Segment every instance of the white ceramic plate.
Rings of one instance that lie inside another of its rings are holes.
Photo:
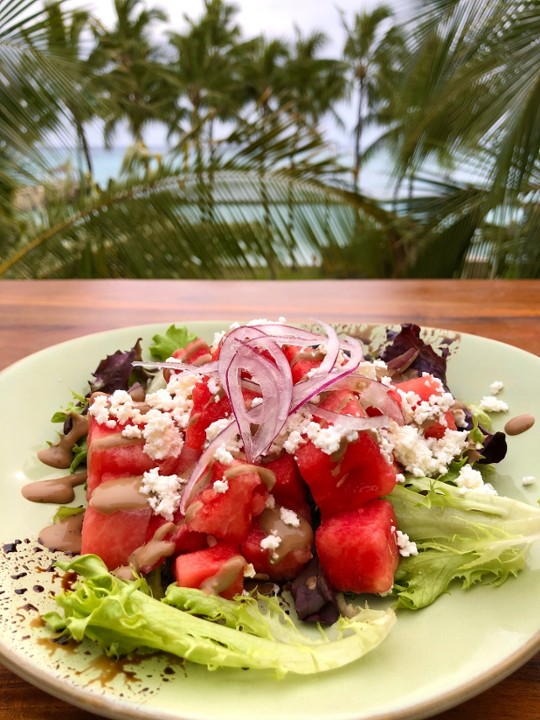
[[[16,552],[3,552],[0,574],[0,657],[3,663],[26,679],[54,695],[106,717],[199,720],[274,720],[278,718],[341,720],[420,720],[468,699],[508,675],[540,649],[540,618],[537,601],[540,591],[540,542],[531,549],[527,570],[499,588],[478,587],[466,592],[456,588],[419,613],[401,612],[389,637],[365,658],[341,670],[307,678],[290,676],[277,682],[271,673],[223,670],[214,672],[164,656],[155,656],[134,662],[114,663],[101,656],[91,644],[64,647],[51,643],[47,630],[39,624],[38,613],[56,607],[51,593],[60,587],[60,579],[50,566],[51,558],[34,541],[40,529],[49,523],[56,508],[24,501],[19,490],[27,481],[56,476],[36,460],[36,451],[55,436],[49,420],[53,412],[70,401],[70,390],[85,391],[87,378],[106,354],[131,347],[139,336],[147,343],[164,325],[153,325],[102,333],[59,344],[20,361],[0,374],[0,541],[7,544],[20,539]],[[461,335],[449,360],[449,384],[457,397],[474,402],[489,392],[490,383],[499,379],[506,385],[500,397],[509,403],[511,416],[526,412],[540,416],[539,392],[540,358],[503,344],[469,335]],[[521,482],[522,476],[538,474],[540,463],[539,422],[529,432],[509,439],[509,452],[493,481],[500,492],[535,505],[540,494],[540,480],[526,489]],[[209,339],[224,323],[192,323],[191,329]],[[348,333],[365,334],[366,326],[347,326]],[[444,331],[430,331],[432,337],[446,337]],[[506,417],[495,420],[499,429]]]

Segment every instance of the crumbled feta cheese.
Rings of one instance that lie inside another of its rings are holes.
[[[89,412],[95,419],[98,424],[105,424],[109,418],[109,404],[107,395],[95,395],[89,408]]]
[[[185,480],[176,475],[159,475],[159,468],[153,468],[143,474],[141,489],[142,493],[149,496],[148,503],[155,513],[161,515],[166,519],[171,521],[180,501],[181,495],[181,487]]]
[[[489,483],[485,483],[482,475],[480,471],[476,470],[469,465],[464,465],[460,470],[458,477],[456,479],[456,484],[460,489],[460,493],[463,494],[470,491],[482,492],[488,494],[497,494],[495,488]]]
[[[522,485],[525,487],[530,486],[534,484],[536,480],[535,476],[529,475],[528,476],[524,476],[522,479]]]
[[[220,386],[218,382],[213,378],[209,378],[207,385],[208,389],[212,395],[217,395],[220,391]]]
[[[399,554],[403,557],[408,557],[413,556],[418,554],[418,550],[417,546],[415,542],[410,540],[409,536],[397,529],[396,534],[396,539],[397,545],[399,549]]]
[[[230,422],[229,418],[222,418],[212,423],[207,427],[206,432],[206,438],[208,442],[212,442],[225,428],[229,426]]]
[[[274,496],[270,493],[267,497],[265,504],[265,507],[269,509],[273,509],[275,507],[276,503]]]
[[[380,447],[384,457],[391,463],[396,460],[405,471],[416,477],[433,477],[446,473],[450,464],[454,458],[460,456],[468,445],[467,433],[447,429],[441,438],[425,438],[420,429],[414,425],[399,426],[392,420],[386,428],[381,428],[376,431]]]
[[[402,473],[397,473],[396,476],[396,482],[399,483],[404,483],[406,479],[404,474]]]
[[[349,442],[355,441],[358,437],[358,432],[337,425],[333,425],[323,428],[316,422],[311,421],[307,425],[304,430],[308,438],[317,447],[326,454],[331,455],[339,450],[342,442],[344,439]]]
[[[174,422],[173,418],[168,414],[152,408],[145,416],[146,421],[143,431],[143,436],[145,440],[144,451],[152,458],[158,460],[168,457],[178,457],[182,449],[184,442],[183,436],[181,432]]]
[[[280,509],[280,519],[287,525],[294,527],[299,527],[300,521],[298,515],[292,510],[282,507]]]
[[[506,402],[500,400],[494,396],[484,396],[481,400],[479,404],[480,409],[486,412],[498,413],[499,412],[507,412],[509,408]]]
[[[495,396],[496,395],[504,388],[504,383],[501,381],[494,381],[490,386],[490,390],[491,394]]]
[[[272,531],[270,534],[263,538],[260,542],[260,547],[263,549],[276,550],[280,545],[283,539],[277,535],[276,531]]]
[[[224,443],[216,449],[214,455],[214,459],[218,462],[224,465],[228,465],[232,463],[234,459],[234,457],[230,451],[225,443]]]
[[[247,563],[244,567],[244,571],[243,573],[244,577],[249,578],[253,578],[256,576],[256,572],[254,567],[252,563]]]
[[[222,494],[226,492],[229,488],[229,484],[227,480],[225,479],[218,480],[214,481],[213,486],[214,491]]]
[[[127,425],[121,430],[121,435],[124,437],[134,439],[142,438],[143,436],[142,428],[136,425]]]

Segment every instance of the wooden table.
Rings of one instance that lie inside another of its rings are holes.
[[[308,281],[304,282],[198,281],[5,281],[0,281],[0,369],[31,353],[55,343],[85,334],[117,327],[157,322],[169,323],[191,320],[273,318],[283,315],[292,321],[315,317],[325,320],[391,322],[409,321],[481,335],[508,343],[540,355],[540,281],[415,281]],[[437,715],[437,720],[538,720],[540,716],[540,657],[540,652],[523,667],[491,689],[457,707]],[[44,720],[64,714],[73,720],[96,717],[78,708],[73,708],[35,688],[0,666],[0,717],[12,720]],[[538,609],[535,597],[531,607]]]

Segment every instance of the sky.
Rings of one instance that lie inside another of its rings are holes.
[[[296,25],[304,35],[315,30],[322,30],[328,35],[328,43],[324,51],[329,55],[339,56],[344,42],[344,32],[340,17],[341,10],[347,21],[351,21],[355,13],[368,10],[385,3],[394,7],[398,17],[410,0],[230,0],[238,9],[237,19],[246,37],[263,34],[267,37],[276,37],[291,41],[294,37]],[[202,14],[203,0],[146,0],[146,6],[164,10],[169,18],[168,27],[181,32],[185,27],[184,14],[196,19]],[[112,25],[115,17],[113,0],[67,0],[66,7],[87,8],[106,25]],[[326,134],[329,140],[344,148],[352,141],[352,116],[348,117],[346,108],[339,112],[347,129],[341,130],[329,120]],[[161,131],[155,127],[146,134],[147,145],[160,146],[165,142]],[[116,135],[115,144],[119,146],[129,144],[129,136],[123,130]],[[90,133],[91,144],[97,146],[102,144],[100,133],[96,130]]]

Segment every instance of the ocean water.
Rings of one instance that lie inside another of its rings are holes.
[[[382,199],[386,199],[392,197],[392,185],[390,177],[391,169],[391,161],[389,156],[381,154],[363,167],[360,177],[360,188],[365,194]],[[114,179],[119,177],[123,161],[127,148],[123,147],[109,149],[101,148],[91,148],[91,154],[95,180],[100,186],[105,187],[110,179]],[[75,172],[79,166],[79,161],[73,150],[66,148],[49,148],[44,151],[50,163],[60,174],[70,168]],[[167,149],[162,147],[148,147],[149,152],[167,155]],[[81,167],[85,167],[84,162]]]

